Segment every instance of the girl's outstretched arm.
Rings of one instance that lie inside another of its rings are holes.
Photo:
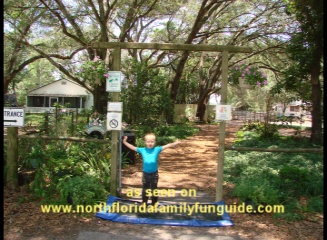
[[[137,148],[133,145],[127,142],[128,137],[126,136],[124,136],[123,141],[124,145],[126,146],[130,149],[134,151],[137,151]]]
[[[177,141],[176,141],[172,143],[167,144],[163,146],[162,145],[162,150],[166,150],[165,149],[173,147],[181,143],[180,142],[178,139]]]

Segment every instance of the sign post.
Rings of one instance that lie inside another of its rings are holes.
[[[112,130],[112,133],[119,131],[119,136],[118,134],[119,140],[119,144],[122,137],[122,117],[123,103],[121,102],[108,102],[107,109],[107,130]],[[118,153],[119,159],[119,169],[118,184],[119,182],[117,195],[120,196],[121,192],[121,165],[122,167],[121,161],[122,147],[120,143],[119,146],[119,155]],[[118,162],[116,167],[118,168]],[[113,165],[113,160],[112,163]]]
[[[106,81],[106,90],[109,92],[113,92],[112,97],[112,102],[119,102],[121,87],[121,79],[122,73],[118,70],[120,70],[121,56],[121,48],[115,47],[113,54],[113,71],[108,72],[109,75]],[[111,158],[111,173],[110,190],[110,194],[114,196],[118,196],[117,185],[118,187],[118,152],[119,148],[118,144],[120,144],[119,139],[119,129],[115,130],[112,130]],[[109,120],[111,120],[111,128],[117,125],[117,129],[119,124],[118,116],[116,117],[108,113],[107,114],[107,128]],[[109,108],[111,104],[108,102]],[[118,125],[116,122],[114,121],[118,121]],[[109,116],[110,119],[108,119],[108,114]]]
[[[17,107],[4,107],[4,127],[7,127],[7,134],[8,138],[7,145],[7,153],[6,166],[7,164],[6,183],[7,187],[14,189],[18,189],[18,127],[24,126],[24,109]]]
[[[216,176],[217,180],[216,189],[216,194],[215,201],[220,202],[223,198],[223,181],[224,161],[225,141],[225,137],[226,121],[221,121],[219,124],[219,139],[218,152],[217,167]],[[228,51],[224,50],[222,53],[222,70],[221,99],[221,103],[226,105],[227,101],[227,88],[228,80],[227,82],[228,74]],[[227,115],[223,115],[225,111],[226,113],[228,109],[223,107],[223,108],[218,109],[218,113],[220,110],[222,111],[220,115],[222,117],[226,117]]]

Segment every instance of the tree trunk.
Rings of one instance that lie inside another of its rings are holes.
[[[312,95],[312,120],[311,137],[311,141],[314,142],[318,143],[322,143],[322,128],[321,105],[321,97],[322,99],[321,85],[319,80],[320,72],[321,67],[320,67],[323,49],[322,36],[321,37],[319,33],[316,39],[316,47],[314,52],[313,53],[313,59],[311,69],[311,73]]]
[[[173,104],[177,103],[176,102],[177,97],[179,88],[180,82],[183,72],[184,67],[189,55],[189,52],[184,52],[180,61],[178,64],[174,78],[171,84],[170,91],[170,98]],[[172,114],[168,114],[166,121],[170,124],[174,123],[173,122],[173,112]]]
[[[206,79],[202,79],[199,88],[199,95],[197,103],[197,109],[196,116],[200,121],[204,121],[204,118],[206,110],[206,105],[208,102],[208,92],[209,92],[207,88],[208,88],[207,84],[208,80]]]
[[[8,137],[7,144],[7,150],[6,169],[7,167],[6,176],[6,186],[11,189],[17,189],[18,187],[18,127],[8,127],[7,130]]]
[[[10,77],[6,76],[4,76],[4,94],[5,96],[8,92],[9,85],[12,79]]]
[[[107,104],[109,95],[107,91],[106,93],[106,87],[105,83],[102,83],[101,87],[96,87],[93,93],[94,101],[94,110],[96,110],[101,114],[105,114],[107,111]]]
[[[199,10],[197,16],[189,34],[185,42],[183,43],[188,44],[192,44],[193,41],[196,37],[203,25],[205,25],[210,17],[210,16],[214,14],[216,9],[218,9],[221,5],[225,4],[224,1],[218,1],[213,0],[209,1],[203,1]],[[180,82],[182,76],[186,61],[187,61],[190,53],[186,51],[182,53],[182,56],[177,66],[176,70],[176,74],[172,82],[170,90],[171,91],[170,98],[175,105],[176,101],[176,100],[178,93]],[[173,120],[173,115],[171,115],[167,117],[167,122],[172,124]]]
[[[197,108],[196,117],[200,119],[198,120],[202,121],[200,122],[204,121],[204,117],[206,112],[206,104],[202,101],[197,103]]]
[[[318,143],[322,143],[322,126],[321,107],[321,90],[320,83],[321,82],[317,81],[317,84],[312,84],[312,120],[311,137],[311,141],[314,142]]]

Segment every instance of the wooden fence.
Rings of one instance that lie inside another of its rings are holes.
[[[197,104],[174,104],[174,122],[183,122],[187,120],[196,122],[198,119],[196,118]],[[232,120],[239,120],[245,123],[252,122],[264,122],[267,117],[267,112],[257,112],[244,110],[244,111],[240,110],[232,109]],[[284,117],[282,118],[278,117],[278,113],[274,112],[269,112],[269,122],[283,122],[289,124],[296,121],[301,121],[296,117]],[[216,105],[206,105],[206,112],[204,118],[205,121],[214,120],[216,115]]]
[[[106,151],[106,145],[113,142],[112,140],[102,139],[93,139],[74,137],[74,126],[77,122],[77,113],[74,118],[74,113],[71,113],[71,124],[72,128],[71,132],[71,136],[49,136],[49,115],[45,115],[45,122],[44,135],[18,135],[18,127],[8,127],[7,130],[8,134],[4,136],[4,140],[7,140],[7,157],[6,161],[7,165],[7,169],[6,184],[9,185],[16,186],[18,182],[18,157],[19,139],[42,139],[45,141],[45,145],[48,140],[63,141],[88,142],[95,142],[103,145],[103,151]],[[299,153],[323,153],[323,148],[294,148],[290,149],[282,148],[259,148],[241,147],[225,146],[224,150],[247,151],[272,152]],[[249,114],[242,112],[236,116],[240,121],[240,118],[244,117],[244,120],[251,119],[261,121],[263,121],[265,115],[260,113],[261,114]],[[57,117],[54,124],[59,124]],[[13,179],[17,178],[17,181],[13,180]],[[56,130],[59,127],[56,125]]]

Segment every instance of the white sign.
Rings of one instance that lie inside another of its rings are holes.
[[[4,126],[13,127],[19,127],[24,126],[24,109],[22,108],[4,108]]]
[[[231,105],[216,105],[216,120],[232,120],[231,107]]]
[[[121,84],[122,72],[120,71],[109,71],[108,74],[108,76],[106,80],[106,91],[109,92],[121,92]]]
[[[122,126],[122,113],[114,112],[108,112],[107,115],[107,130],[121,130]]]
[[[108,102],[107,109],[108,112],[112,112],[110,111],[117,112],[122,112],[122,102]]]

